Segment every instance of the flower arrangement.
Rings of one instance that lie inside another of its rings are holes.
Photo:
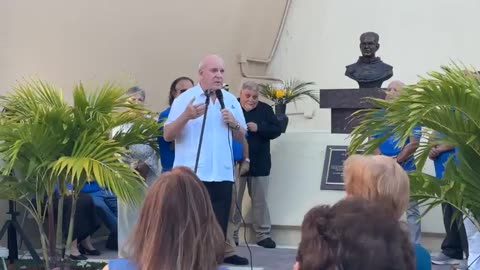
[[[260,84],[260,94],[270,100],[274,102],[275,105],[291,103],[306,96],[312,99],[318,103],[320,102],[319,97],[319,90],[310,89],[310,87],[314,85],[314,82],[306,82],[294,79],[284,82],[280,84]]]

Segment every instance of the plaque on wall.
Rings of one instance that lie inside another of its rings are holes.
[[[321,186],[321,190],[344,190],[343,171],[343,164],[347,157],[347,146],[343,146],[327,145],[325,155]]]

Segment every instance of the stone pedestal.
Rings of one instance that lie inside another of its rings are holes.
[[[320,89],[320,108],[331,108],[331,133],[349,134],[358,123],[358,119],[350,117],[353,113],[359,110],[369,108],[375,108],[367,99],[368,97],[381,98],[385,98],[385,90],[381,88],[359,88],[355,89]]]

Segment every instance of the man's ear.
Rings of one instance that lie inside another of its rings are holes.
[[[295,262],[294,267],[293,265],[293,270],[300,270],[299,263],[300,262]]]

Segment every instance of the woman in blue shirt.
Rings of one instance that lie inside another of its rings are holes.
[[[188,77],[183,76],[178,78],[173,81],[170,87],[169,98],[169,107],[160,113],[158,123],[165,122],[168,117],[172,104],[175,98],[193,86],[194,84],[193,80]],[[159,146],[160,158],[162,169],[162,173],[171,170],[173,166],[175,156],[174,147],[174,142],[168,142],[164,140],[163,136],[158,136],[157,141]],[[160,130],[163,131],[163,125]]]

